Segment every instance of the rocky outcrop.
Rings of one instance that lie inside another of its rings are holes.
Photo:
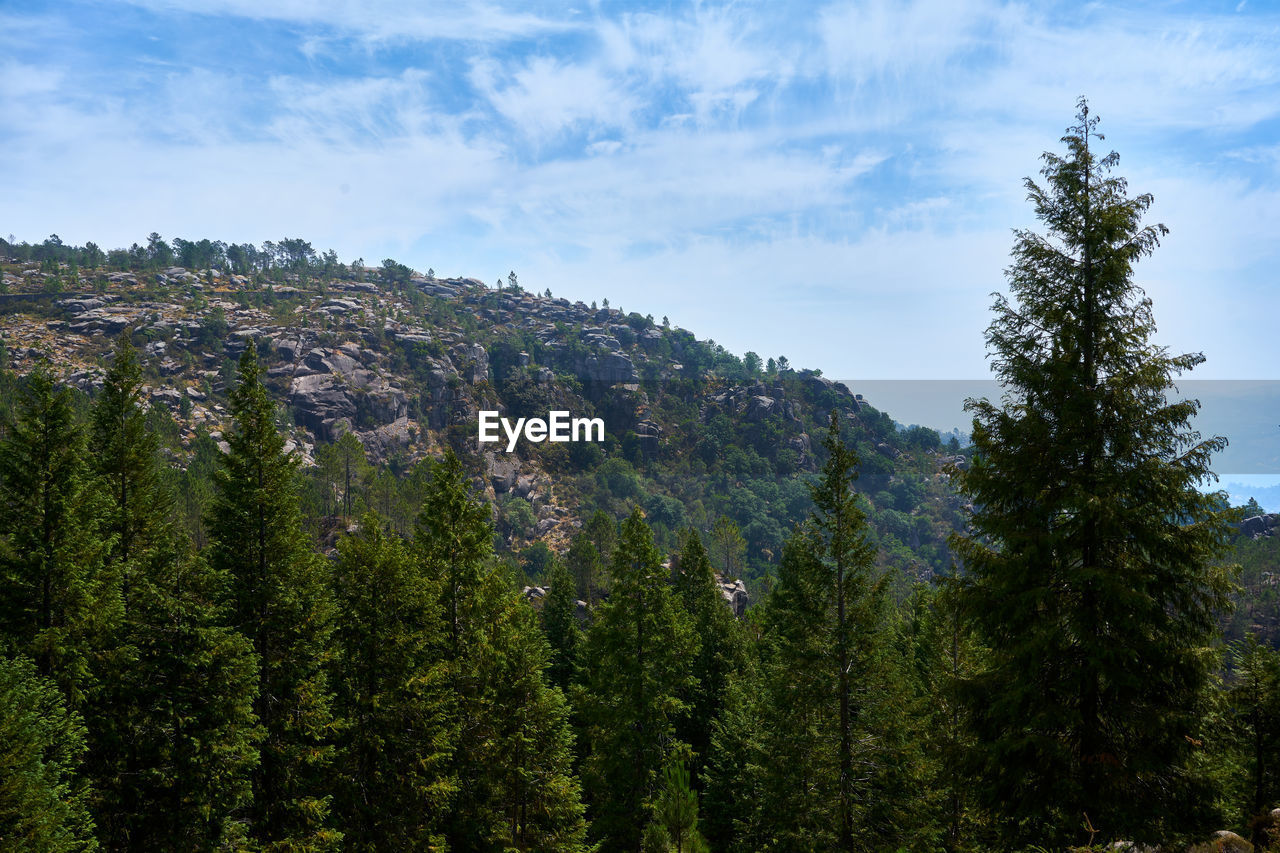
[[[520,459],[513,454],[493,452],[484,453],[484,459],[486,474],[496,494],[504,494],[512,490],[518,481],[520,470]]]
[[[311,374],[293,378],[290,389],[290,402],[298,422],[320,437],[330,441],[336,440],[345,429],[350,429],[357,411],[355,405],[341,379],[331,374]]]
[[[1238,523],[1237,527],[1242,535],[1254,540],[1274,535],[1276,529],[1280,527],[1280,514],[1267,514],[1248,518]]]
[[[716,582],[720,589],[723,598],[733,611],[735,616],[742,617],[750,603],[750,597],[744,582],[740,579],[730,581],[716,573]]]
[[[648,419],[637,422],[634,431],[640,443],[641,450],[648,456],[655,456],[658,452],[660,439],[662,434],[662,428],[656,423]]]

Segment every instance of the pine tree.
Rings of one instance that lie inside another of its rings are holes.
[[[572,741],[567,706],[560,691],[546,684],[546,673],[551,653],[534,614],[491,558],[492,530],[488,508],[473,495],[471,484],[456,456],[450,450],[434,468],[415,533],[415,550],[426,574],[440,589],[439,611],[444,627],[443,652],[448,690],[456,699],[454,724],[458,731],[450,767],[459,787],[444,829],[450,849],[535,849],[576,853],[584,848],[585,826],[579,785],[572,773]]]
[[[566,692],[577,671],[579,653],[583,640],[583,633],[577,618],[577,600],[574,596],[575,589],[573,579],[564,563],[558,559],[554,559],[550,574],[550,589],[542,609],[542,623],[552,654],[548,675],[551,683]]]
[[[458,728],[442,656],[444,634],[438,584],[422,574],[420,565],[401,542],[384,534],[376,516],[365,515],[358,533],[341,540],[335,574],[336,602],[343,617],[337,629],[337,705],[345,724],[339,761],[341,787],[336,808],[344,831],[344,847],[354,850],[429,849],[440,844],[445,814],[457,787],[448,767]]]
[[[688,853],[705,848],[705,844],[698,830],[698,797],[690,783],[690,774],[683,761],[673,756],[663,768],[664,786],[657,800],[656,809],[658,820],[665,830],[669,845],[674,845],[676,853]]]
[[[601,510],[597,509],[571,541],[570,549],[566,557],[566,563],[575,580],[578,596],[587,602],[589,610],[593,610],[600,599],[602,593],[609,588],[608,568],[617,534],[617,527],[613,520]]]
[[[764,671],[766,701],[763,751],[767,758],[763,804],[780,848],[854,850],[885,842],[896,830],[902,780],[900,679],[889,662],[884,582],[871,576],[875,552],[867,538],[867,526],[852,485],[856,477],[857,456],[841,441],[838,417],[833,413],[823,445],[829,455],[817,483],[811,489],[815,509],[809,521],[795,532],[785,545],[776,586],[768,601]]]
[[[901,659],[907,662],[908,716],[912,747],[917,751],[916,814],[912,816],[912,837],[918,840],[932,839],[935,846],[952,853],[987,841],[977,837],[982,829],[972,794],[982,783],[970,773],[966,759],[972,748],[967,711],[957,695],[957,687],[976,670],[981,655],[956,604],[954,578],[945,577],[938,588],[918,587],[907,604],[898,628]]]
[[[1250,634],[1231,649],[1231,669],[1232,683],[1227,695],[1233,719],[1233,732],[1242,761],[1246,782],[1241,811],[1256,830],[1263,830],[1269,821],[1264,820],[1280,798],[1280,652],[1262,644],[1254,634]],[[1256,831],[1252,842],[1261,850],[1266,840],[1261,831]]]
[[[87,802],[87,784],[77,772],[85,748],[83,724],[78,714],[68,709],[64,696],[52,680],[39,675],[33,662],[25,657],[10,658],[0,655],[0,850],[4,853],[93,851],[97,849]]]
[[[257,760],[258,730],[252,707],[257,688],[257,661],[249,642],[238,633],[220,624],[226,584],[198,557],[185,553],[172,522],[173,501],[163,482],[154,435],[146,431],[141,404],[141,375],[134,350],[125,331],[92,412],[91,459],[102,489],[105,526],[112,534],[108,558],[123,589],[123,616],[100,657],[100,685],[86,706],[90,751],[86,767],[95,784],[94,810],[102,844],[109,849],[216,849],[242,840],[250,773]]]
[[[579,531],[572,538],[568,552],[565,557],[565,563],[574,581],[577,596],[588,603],[589,611],[597,600],[598,583],[602,575],[602,560],[586,531]]]
[[[585,652],[585,685],[580,697],[591,743],[584,771],[592,797],[593,825],[606,851],[639,851],[643,827],[654,820],[661,768],[671,754],[687,748],[675,738],[675,725],[688,710],[682,698],[695,686],[688,670],[688,660],[697,652],[696,639],[675,606],[660,555],[655,546],[651,532],[638,509],[623,523],[613,553],[613,590],[608,602],[601,606],[589,632]]]
[[[55,389],[52,377],[40,367],[29,375],[22,389],[10,431],[0,443],[0,533],[6,547],[0,550],[0,634],[15,649],[33,657],[41,674],[55,677],[73,709],[80,707],[91,688],[91,663],[103,636],[119,615],[119,599],[103,567],[104,544],[93,524],[99,509],[83,464],[84,434],[75,417],[69,388]]]
[[[698,641],[698,654],[688,665],[697,684],[689,698],[689,712],[679,734],[693,748],[695,780],[699,780],[702,767],[710,752],[713,722],[718,717],[723,705],[730,675],[742,671],[746,663],[745,639],[740,626],[722,595],[700,536],[694,529],[685,532],[684,546],[673,569],[673,583],[677,603],[684,612]]]
[[[252,774],[259,761],[258,743],[263,736],[253,709],[260,685],[257,658],[249,641],[239,632],[220,624],[225,586],[198,555],[167,554],[149,560],[134,591],[129,613],[106,669],[109,676],[90,704],[91,753],[88,765],[95,782],[94,808],[104,848],[115,849],[221,850],[245,844],[249,819]]]
[[[89,458],[111,501],[105,528],[115,537],[109,559],[125,564],[159,540],[168,536],[172,513],[171,498],[162,487],[156,457],[158,444],[155,434],[147,431],[145,414],[141,407],[143,379],[136,351],[130,340],[130,330],[125,330],[118,339],[112,363],[92,410]],[[130,575],[126,572],[123,576],[125,587],[124,601],[127,609]]]
[[[275,407],[264,385],[254,346],[247,348],[240,359],[238,383],[229,397],[236,428],[226,436],[230,448],[217,479],[218,494],[208,518],[210,565],[230,579],[231,625],[249,638],[260,660],[259,687],[254,710],[264,730],[260,763],[253,777],[252,834],[263,845],[274,849],[321,850],[334,848],[341,835],[330,827],[327,773],[332,754],[333,724],[326,670],[330,661],[333,607],[327,566],[317,557],[301,529],[296,482],[296,458],[284,451],[284,440],[275,426]]]
[[[769,694],[752,655],[744,670],[732,675],[727,685],[722,709],[712,724],[711,745],[704,769],[703,800],[705,807],[702,829],[713,850],[737,853],[756,853],[767,848],[773,839],[772,826],[776,815],[766,812],[766,772],[774,758],[766,752],[766,715],[765,697]]]
[[[1149,341],[1155,329],[1150,302],[1133,282],[1133,264],[1153,251],[1166,228],[1140,224],[1152,196],[1128,196],[1126,181],[1112,174],[1118,155],[1096,156],[1097,122],[1081,99],[1077,121],[1064,138],[1067,155],[1044,154],[1044,187],[1027,178],[1028,195],[1048,233],[1018,230],[1008,277],[1013,302],[998,296],[987,338],[1005,394],[1002,405],[973,400],[975,459],[958,483],[974,504],[970,534],[954,539],[966,573],[961,603],[991,655],[985,668],[965,685],[978,738],[986,802],[1006,824],[1008,840],[1050,844],[1085,838],[1085,821],[1107,836],[1158,840],[1196,822],[1185,766],[1196,741],[1197,709],[1212,663],[1206,652],[1215,632],[1214,613],[1226,604],[1224,571],[1212,566],[1227,532],[1214,497],[1196,491],[1222,439],[1201,440],[1188,424],[1199,404],[1165,399],[1175,376],[1204,361],[1200,354],[1172,356]]]

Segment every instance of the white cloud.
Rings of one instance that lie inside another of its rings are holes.
[[[654,13],[527,11],[481,3],[420,5],[376,0],[316,5],[287,0],[139,0],[161,18],[181,10],[212,31],[241,32],[242,19],[289,23],[296,34],[278,45],[280,60],[198,65],[195,60],[129,58],[124,86],[99,51],[108,49],[61,17],[7,35],[0,15],[0,106],[5,114],[0,231],[33,240],[55,231],[69,241],[125,246],[149,232],[253,242],[295,234],[339,252],[485,278],[515,268],[529,287],[656,312],[736,349],[786,355],[834,376],[983,376],[982,339],[992,290],[1002,288],[1013,226],[1035,225],[1020,182],[1071,121],[1075,96],[1088,94],[1135,190],[1156,193],[1155,218],[1174,228],[1166,246],[1139,268],[1170,346],[1207,350],[1220,375],[1244,375],[1275,313],[1257,309],[1280,261],[1270,229],[1280,216],[1276,147],[1257,130],[1280,113],[1280,31],[1272,18],[1171,13],[1152,20],[1097,6],[1062,12],[985,0],[843,3],[806,10],[698,3]]]
[[[0,64],[0,103],[8,102],[35,96],[43,96],[57,91],[64,81],[64,76],[61,71],[8,60]]]
[[[562,63],[550,57],[539,56],[533,58],[512,73],[509,82],[497,83],[498,72],[494,62],[486,60],[473,65],[471,80],[497,111],[522,133],[536,140],[551,138],[561,131],[580,124],[595,128],[615,129],[626,126],[636,105],[630,96],[594,67]]]
[[[576,29],[582,25],[573,21],[542,16],[522,11],[511,11],[492,3],[440,0],[424,3],[407,0],[337,0],[318,4],[312,0],[129,0],[135,5],[162,13],[180,12],[205,16],[224,16],[325,27],[373,41],[403,42],[409,40],[445,39],[472,42],[519,38]],[[319,47],[319,42],[309,42],[312,48]]]

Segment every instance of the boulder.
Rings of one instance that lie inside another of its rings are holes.
[[[356,407],[342,383],[331,374],[313,374],[293,378],[290,390],[290,401],[298,421],[319,436],[331,441],[340,437],[341,430],[337,424],[344,421],[347,426],[356,414]]]
[[[777,401],[771,397],[762,395],[752,396],[747,405],[745,413],[747,419],[751,421],[762,421],[778,410]]]
[[[486,473],[496,494],[503,494],[511,490],[517,481],[519,470],[519,459],[511,454],[490,451],[484,454]]]
[[[1212,835],[1213,850],[1223,853],[1254,853],[1254,845],[1237,834],[1228,830],[1219,830]]]
[[[735,616],[741,617],[745,612],[750,601],[750,597],[744,582],[740,579],[731,582],[716,574],[716,580],[723,598],[733,611]]]
[[[1254,539],[1272,535],[1271,530],[1278,525],[1276,520],[1280,520],[1280,515],[1270,514],[1251,517],[1239,523],[1239,531],[1245,536]]]
[[[484,347],[478,344],[473,344],[468,351],[468,356],[472,362],[471,377],[470,382],[474,384],[487,380],[488,376],[489,362],[489,358],[487,352]]]
[[[655,455],[658,451],[662,428],[648,419],[639,421],[636,425],[634,431],[639,440],[641,450],[647,455]]]
[[[375,459],[384,459],[397,449],[407,448],[411,445],[410,425],[408,417],[399,417],[391,422],[375,429],[363,432],[359,436],[368,454]]]

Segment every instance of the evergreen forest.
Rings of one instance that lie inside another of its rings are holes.
[[[383,264],[345,263],[297,238],[256,246],[152,237],[128,250],[0,240],[0,851],[514,851],[644,853],[1280,850],[1280,517],[1200,489],[1225,439],[1198,434],[1173,384],[1205,359],[1155,345],[1155,307],[1136,282],[1139,261],[1157,250],[1166,228],[1144,221],[1152,196],[1131,193],[1083,100],[1076,121],[1025,188],[1041,230],[1019,230],[985,341],[1003,398],[969,400],[973,431],[965,443],[901,424],[847,387],[777,357],[737,356],[662,319],[525,292],[513,271],[494,286]],[[476,444],[476,412],[490,407],[523,417],[561,407],[605,421],[604,443],[523,445],[515,455]]]

